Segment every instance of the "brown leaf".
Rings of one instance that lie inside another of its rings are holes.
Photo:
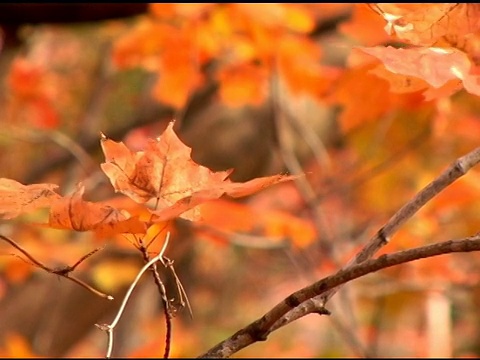
[[[102,139],[101,144],[107,161],[100,166],[109,178],[116,191],[121,192],[139,203],[144,203],[152,199],[158,198],[170,204],[189,196],[197,191],[217,185],[227,178],[231,171],[213,172],[208,168],[195,163],[190,157],[191,149],[181,142],[173,130],[173,121],[157,140],[149,140],[145,150],[134,153],[129,150],[122,142],[118,143],[107,139]]]
[[[24,185],[12,179],[0,178],[0,218],[7,219],[11,219],[16,217],[23,213],[30,212],[43,207],[49,207],[53,200],[60,198],[60,196],[54,190],[59,186],[52,184],[40,184]]]
[[[198,205],[211,200],[215,200],[225,195],[235,198],[247,196],[252,194],[272,185],[291,180],[304,175],[275,175],[271,176],[253,179],[244,183],[234,183],[227,179],[223,183],[209,189],[198,191],[187,197],[181,199],[171,206],[157,211],[151,211],[155,216],[152,221],[158,222],[169,220],[182,214],[191,209]],[[181,216],[190,220],[198,220],[200,217],[200,213],[191,211]]]
[[[145,233],[146,229],[144,224],[136,217],[130,217],[117,209],[106,204],[99,204],[85,201],[82,199],[85,188],[80,183],[73,194],[69,196],[57,199],[52,205],[50,211],[49,226],[58,229],[67,229],[79,231],[85,231],[94,230],[102,237],[120,233]]]
[[[204,202],[226,195],[237,197],[246,196],[274,184],[293,179],[296,176],[286,176],[280,175],[252,180],[246,183],[233,183],[227,178],[231,171],[214,172],[209,169],[194,162],[190,157],[191,149],[181,142],[173,130],[173,121],[158,139],[149,141],[144,151],[132,152],[122,143],[118,143],[104,138],[101,143],[107,161],[100,166],[109,178],[116,191],[121,192],[139,203],[144,203],[152,199],[157,199],[157,204],[152,213],[156,215],[154,221],[164,221],[181,215],[185,218],[193,220],[197,218],[199,214],[195,211],[187,211]]]

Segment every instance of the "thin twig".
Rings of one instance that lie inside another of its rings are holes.
[[[273,91],[272,98],[273,117],[277,134],[277,140],[278,149],[282,158],[290,173],[296,174],[302,172],[302,168],[293,148],[287,137],[287,131],[294,128],[311,147],[312,152],[317,160],[321,168],[328,173],[331,169],[329,159],[325,152],[322,142],[310,131],[301,126],[299,121],[294,119],[292,115],[282,108],[280,97],[279,81],[277,75],[277,81],[272,80],[272,87]],[[317,195],[312,185],[305,176],[294,180],[299,192],[307,205],[316,229],[317,237],[317,243],[320,249],[319,255],[329,259],[340,268],[341,264],[335,251],[333,245],[336,241],[336,236],[332,233],[326,213],[321,207],[316,199]],[[345,292],[340,295],[344,305],[344,312],[349,313],[351,319],[355,318],[352,310],[350,294]],[[349,345],[356,344],[353,350],[358,352],[358,347],[361,342],[356,331],[350,331],[350,335],[346,340]],[[341,328],[347,329],[346,325],[342,324]],[[323,154],[317,152],[321,149]],[[345,330],[342,334],[346,334]]]
[[[12,239],[0,234],[0,239],[5,241],[18,250],[30,260],[31,264],[40,268],[44,270],[49,273],[61,276],[78,284],[96,295],[109,300],[114,300],[113,296],[105,294],[95,289],[91,286],[81,280],[70,275],[75,269],[79,265],[85,260],[104,247],[97,248],[87,254],[83,256],[72,266],[63,266],[56,268],[50,268],[45,265],[36,259]],[[26,260],[17,255],[14,255],[25,261]]]
[[[35,265],[40,268],[41,268],[46,271],[52,273],[53,271],[42,263],[38,261],[31,255],[12,239],[0,234],[0,238],[7,242],[18,250],[23,254]]]
[[[169,358],[171,340],[172,336],[172,325],[171,321],[172,317],[171,305],[169,301],[167,296],[167,292],[164,284],[159,275],[158,270],[155,262],[151,268],[152,274],[154,278],[154,281],[158,289],[162,303],[165,317],[165,325],[166,329],[165,342],[164,358]],[[146,247],[143,243],[143,241],[140,237],[138,248],[141,252],[145,262],[147,263],[150,261],[149,254]],[[167,241],[166,241],[163,246],[160,252],[163,255],[166,249]],[[159,258],[161,262],[165,265],[164,257]]]
[[[76,158],[86,174],[88,174],[97,166],[88,152],[79,144],[71,138],[64,133],[59,131],[49,131],[45,133],[46,137],[51,139],[55,143],[69,152]]]
[[[162,257],[169,239],[170,233],[167,233],[164,246],[159,254],[153,258],[147,263],[141,269],[132,283],[126,294],[124,298],[117,314],[111,324],[94,324],[101,330],[107,332],[108,338],[108,344],[107,349],[106,358],[111,358],[113,347],[113,330],[117,325],[125,309],[127,303],[133,291],[139,280],[143,274],[147,269],[158,261],[164,262],[163,261]]]
[[[370,358],[369,350],[366,347],[360,340],[358,334],[353,331],[343,322],[338,318],[334,316],[331,316],[330,319],[334,327],[342,336],[342,337],[354,352],[355,356],[366,358]]]
[[[73,139],[63,132],[55,130],[42,131],[38,129],[34,130],[19,126],[12,126],[12,131],[8,134],[15,134],[18,140],[33,142],[40,142],[51,141],[66,151],[71,156],[76,159],[87,175],[91,170],[96,168],[96,163],[92,160],[92,156],[78,143]]]
[[[85,260],[97,252],[104,249],[105,248],[105,244],[104,246],[97,248],[93,250],[89,253],[81,257],[74,265],[70,266],[68,266],[68,272],[70,272],[74,271],[77,266],[79,265]]]
[[[226,358],[246,347],[258,341],[265,341],[277,322],[285,318],[291,310],[298,311],[302,303],[326,293],[348,282],[374,272],[394,266],[421,259],[450,253],[480,251],[480,235],[456,240],[452,240],[383,255],[376,259],[367,260],[340,270],[336,273],[320,280],[291,294],[260,318],[212,348],[199,357],[208,358]],[[316,311],[320,314],[329,314],[325,309]]]
[[[164,257],[164,260],[166,260],[165,264],[169,269],[174,277],[177,288],[177,291],[179,298],[180,305],[183,307],[186,305],[189,311],[190,316],[193,320],[193,312],[186,292],[173,266],[173,260],[167,259],[169,258]]]
[[[277,79],[272,78],[272,89],[273,93],[271,98],[272,102],[273,119],[276,131],[277,147],[280,155],[290,174],[297,174],[302,173],[302,168],[287,138],[287,115],[280,105],[279,84],[278,75],[274,75]],[[304,177],[299,177],[295,179],[296,187],[307,205],[312,217],[318,237],[322,255],[331,260],[336,261],[332,246],[334,240],[329,231],[328,222],[324,213],[316,202],[316,194],[308,180]]]
[[[358,172],[354,170],[358,165],[358,163],[343,169],[344,174],[341,178],[349,179],[349,188],[353,188],[357,187],[376,176],[381,174],[390,167],[402,160],[420,145],[424,143],[425,139],[429,133],[430,129],[424,129],[417,134],[417,135],[407,142],[405,146],[400,149],[380,162]],[[329,197],[336,196],[346,191],[344,182],[335,182],[333,183],[321,183],[316,186],[322,190],[316,196],[315,201],[320,202]]]
[[[251,234],[226,231],[207,224],[197,224],[192,222],[184,225],[189,226],[194,230],[200,232],[204,232],[210,235],[223,238],[229,244],[240,247],[260,249],[267,250],[286,249],[290,248],[290,240],[286,237],[279,237],[255,235]]]

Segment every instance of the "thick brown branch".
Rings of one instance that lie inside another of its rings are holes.
[[[424,258],[426,258],[450,253],[480,251],[480,236],[474,236],[458,240],[452,240],[416,248],[389,254],[383,255],[376,259],[366,260],[359,264],[352,265],[347,268],[342,269],[335,274],[327,277],[293,293],[287,297],[263,316],[246,327],[240,330],[229,338],[218,344],[200,357],[207,358],[226,358],[255,342],[265,340],[271,331],[273,325],[297,305],[302,303],[350,281],[371,273],[390,267]]]
[[[455,161],[441,174],[418,193],[396,213],[389,220],[370,240],[364,247],[343,269],[371,258],[381,247],[385,245],[396,231],[422,207],[429,201],[457,179],[465,174],[469,170],[480,162],[480,147],[476,149]],[[317,312],[319,307],[323,307],[326,303],[340,288],[334,288],[319,296],[319,299],[311,299],[292,310],[276,323],[272,327],[270,332],[312,312]]]
[[[385,225],[376,233],[363,248],[344,268],[360,263],[371,258],[381,248],[387,243],[392,235],[408,220],[429,201],[456,180],[465,174],[474,166],[480,162],[480,147],[454,161],[444,172],[443,172],[435,179],[427,185],[389,219]],[[325,304],[339,289],[331,289],[330,291],[322,295],[322,300]]]

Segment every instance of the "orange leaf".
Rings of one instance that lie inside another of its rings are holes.
[[[82,184],[78,184],[77,188],[73,194],[67,197],[57,199],[52,205],[50,211],[49,226],[58,229],[69,229],[79,231],[85,231],[94,230],[102,237],[120,233],[145,233],[146,229],[144,224],[136,217],[132,217],[104,203],[100,204],[85,201],[82,199],[85,188]]]
[[[241,106],[246,104],[259,105],[264,101],[266,95],[267,79],[267,72],[264,68],[251,64],[243,64],[236,66],[229,66],[231,67],[221,69],[218,74],[218,78],[221,85],[219,91],[219,95],[223,102],[230,106]]]
[[[306,93],[321,98],[330,87],[333,78],[337,77],[336,75],[337,71],[321,66],[319,62],[321,51],[317,44],[307,38],[303,38],[288,36],[284,36],[281,43],[278,46],[278,65],[281,76],[286,82],[289,88],[293,94],[297,94]]]
[[[37,65],[33,64],[27,60],[22,58],[16,58],[13,62],[7,80],[13,96],[10,105],[10,111],[15,114],[14,118],[19,118],[21,113],[31,123],[40,128],[50,129],[58,126],[59,118],[52,101],[47,94],[48,93],[45,82],[45,70]]]
[[[3,340],[5,345],[3,349],[0,349],[0,356],[8,358],[34,358],[39,356],[35,354],[32,350],[30,345],[27,339],[23,336],[16,333],[6,333]]]
[[[190,33],[182,32],[172,27],[169,29],[165,29],[168,33],[164,34],[162,54],[159,60],[160,69],[159,67],[160,76],[156,84],[153,89],[153,95],[160,101],[178,107],[182,107],[185,103],[192,91],[203,83],[203,76],[200,70],[201,65],[198,55],[198,47]]]
[[[14,218],[25,212],[30,212],[43,207],[49,207],[53,200],[60,198],[60,196],[53,190],[59,187],[53,184],[40,184],[24,185],[14,180],[4,178],[0,178],[0,218],[9,219]]]
[[[392,72],[416,77],[425,80],[433,86],[437,88],[443,85],[448,81],[457,77],[452,69],[455,67],[460,69],[469,68],[470,66],[468,58],[462,53],[456,50],[451,49],[425,48],[412,48],[410,49],[387,47],[370,47],[372,48],[360,47],[361,50],[381,60],[387,69]]]
[[[383,30],[384,24],[383,19],[376,14],[367,4],[357,3],[354,7],[353,13],[348,21],[339,24],[339,28],[340,32],[360,41],[362,43],[369,46],[383,43],[391,39]]]
[[[294,216],[286,212],[272,209],[259,209],[254,207],[225,200],[216,200],[202,205],[203,224],[229,232],[241,232],[239,233],[251,232],[263,234],[272,239],[288,239],[295,246],[301,248],[312,244],[316,235],[314,226],[311,222]]]
[[[26,99],[37,96],[41,92],[43,76],[44,71],[40,67],[36,66],[27,60],[22,58],[17,58],[12,62],[12,66],[7,79],[10,89],[14,95],[20,98]]]
[[[203,79],[198,62],[192,60],[185,57],[181,57],[178,52],[168,50],[163,54],[162,61],[162,66],[163,70],[158,80],[152,90],[154,96],[158,101],[180,108],[185,105],[187,100],[193,91],[203,83]]]
[[[375,67],[371,63],[363,66],[347,70],[340,78],[335,91],[332,96],[333,101],[343,106],[343,110],[339,120],[342,131],[347,132],[365,122],[374,120],[378,118],[391,108],[392,102],[391,95],[388,90],[389,88],[388,82],[370,73],[370,70]]]
[[[171,3],[157,3],[159,4],[154,3],[149,5],[149,9],[150,13],[159,18],[170,18],[176,15],[175,6],[175,4]]]
[[[291,30],[302,33],[307,33],[313,29],[315,24],[312,14],[305,9],[295,4],[268,3],[260,4],[239,3],[234,5],[237,10],[247,15],[250,20],[266,27],[286,27]]]
[[[101,144],[107,161],[100,166],[109,178],[115,190],[123,193],[139,203],[144,203],[152,199],[157,199],[157,205],[152,213],[156,215],[155,221],[164,221],[178,216],[182,214],[184,218],[195,219],[199,216],[194,212],[183,214],[201,203],[218,198],[225,194],[234,197],[240,197],[248,195],[274,184],[293,179],[296,176],[287,176],[279,175],[251,180],[246,183],[234,183],[227,179],[231,171],[214,172],[209,169],[194,162],[190,157],[191,149],[181,142],[173,130],[173,122],[171,122],[163,134],[156,140],[150,140],[145,150],[133,153],[121,142],[119,143],[103,138]]]
[[[199,16],[207,10],[216,4],[202,3],[153,3],[149,5],[150,13],[155,16],[161,19],[170,19],[176,16],[180,16],[189,19]]]
[[[419,78],[406,75],[402,74],[393,73],[387,70],[383,64],[379,64],[369,72],[373,74],[388,81],[390,85],[390,91],[397,93],[409,93],[428,89],[429,87],[425,80]]]

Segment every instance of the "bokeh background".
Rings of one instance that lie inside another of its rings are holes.
[[[214,170],[234,169],[231,179],[241,181],[281,173],[307,174],[301,181],[277,185],[242,200],[222,199],[205,206],[205,221],[196,223],[178,219],[168,226],[173,235],[167,251],[191,303],[193,318],[180,305],[173,321],[172,357],[195,357],[256,319],[292,292],[335,271],[348,261],[391,215],[452,161],[478,145],[480,103],[477,97],[464,90],[427,100],[407,82],[402,91],[392,92],[386,80],[371,73],[373,66],[353,51],[356,46],[399,46],[400,41],[385,32],[386,21],[372,6],[361,4],[84,4],[0,4],[0,177],[14,179],[24,184],[55,183],[64,195],[71,193],[80,180],[85,184],[88,201],[118,200],[119,206],[130,207],[114,190],[99,166],[104,160],[100,146],[101,133],[139,152],[149,138],[158,137],[172,119],[179,137],[191,148],[193,160]],[[420,261],[370,275],[348,284],[329,302],[330,317],[309,315],[273,333],[267,340],[240,351],[235,357],[476,356],[480,354],[478,305],[480,301],[477,254],[461,254]],[[95,234],[56,230],[34,225],[45,221],[46,213],[39,211],[11,220],[0,220],[0,233],[12,238],[49,267],[71,264],[100,245],[106,247],[80,264],[73,274],[116,299],[109,302],[64,279],[48,273],[19,258],[19,253],[6,243],[0,243],[0,356],[97,357],[106,354],[107,338],[94,324],[111,322],[131,281],[143,264],[141,254],[125,237],[97,238]],[[383,251],[390,252],[439,241],[478,233],[479,171],[472,170],[407,223]],[[114,357],[162,357],[165,345],[165,322],[160,298],[152,279],[146,274],[135,290],[115,333]],[[168,270],[160,272],[169,293],[178,302],[174,278]],[[158,251],[162,244],[158,239],[150,250]]]

